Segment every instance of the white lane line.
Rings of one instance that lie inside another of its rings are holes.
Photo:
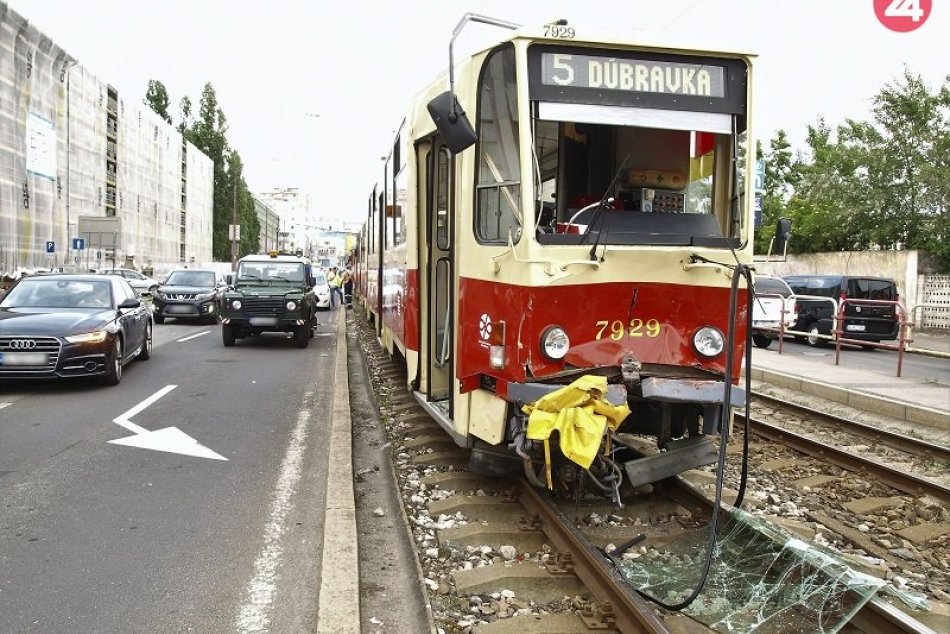
[[[8,402],[3,402],[1,403],[0,404],[0,410],[1,410],[13,404],[14,403]]]
[[[190,340],[210,333],[210,331],[203,331],[177,340],[175,341],[180,342],[185,342]]]
[[[301,410],[281,465],[270,509],[269,520],[264,529],[264,544],[255,561],[253,577],[246,589],[246,593],[237,621],[237,629],[241,632],[269,632],[271,615],[283,550],[281,539],[286,529],[287,516],[294,509],[296,489],[301,477],[301,467],[307,448],[306,443],[310,413],[309,408]],[[304,403],[309,404],[313,391],[305,393]]]
[[[152,404],[166,394],[177,387],[176,385],[168,385],[117,417],[112,421],[136,434],[148,433],[148,430],[133,423],[129,420]]]

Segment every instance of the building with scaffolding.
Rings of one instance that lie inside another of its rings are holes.
[[[98,78],[11,8],[0,1],[0,275],[40,269],[82,270],[117,265],[147,270],[211,261],[213,162],[135,96],[127,98]]]

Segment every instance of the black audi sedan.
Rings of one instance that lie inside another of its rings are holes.
[[[161,325],[166,318],[179,318],[200,320],[217,324],[218,316],[218,301],[227,287],[222,275],[212,270],[198,269],[180,269],[171,272],[163,284],[153,291],[154,321]]]
[[[0,301],[0,379],[44,379],[97,376],[106,385],[115,385],[121,381],[123,366],[135,359],[146,360],[151,356],[153,322],[149,308],[140,302],[137,294],[124,279],[116,276],[52,274],[20,278]]]

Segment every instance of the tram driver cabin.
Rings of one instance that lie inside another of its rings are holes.
[[[664,452],[643,460],[621,451],[601,452],[586,469],[600,480],[623,471],[633,484],[651,481],[715,460],[711,441],[745,396],[736,386],[746,342],[746,279],[733,280],[735,265],[752,263],[751,166],[746,153],[751,144],[751,57],[747,54],[676,49],[621,42],[585,40],[570,27],[517,30],[510,38],[456,63],[450,82],[444,76],[421,92],[412,103],[370,198],[359,253],[359,296],[385,348],[406,358],[409,389],[459,445],[472,448],[475,466],[493,466],[506,460],[538,465],[540,444],[531,440],[523,406],[586,375],[606,378],[613,401],[626,403],[632,412],[610,436],[615,447],[631,434],[652,434]],[[554,450],[555,475],[570,482],[579,468]]]

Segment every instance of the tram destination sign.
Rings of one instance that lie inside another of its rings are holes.
[[[738,113],[742,115],[745,111],[746,66],[741,60],[705,59],[694,56],[656,56],[624,51],[608,51],[547,47],[531,47],[529,54],[532,99],[613,105],[633,105],[644,107]]]

